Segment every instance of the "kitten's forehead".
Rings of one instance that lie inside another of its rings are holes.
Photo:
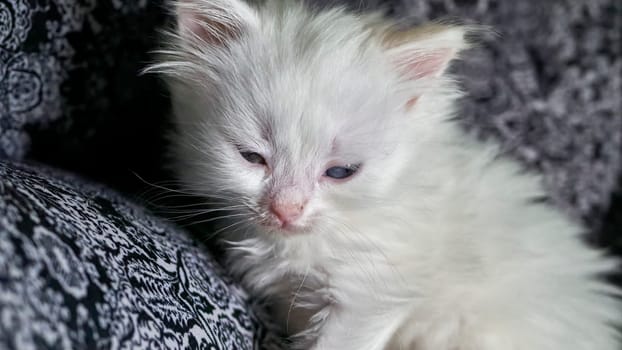
[[[369,153],[374,146],[373,140],[378,137],[377,132],[387,124],[383,119],[387,113],[387,102],[380,85],[384,81],[374,81],[367,76],[345,66],[341,69],[333,65],[311,64],[302,60],[289,66],[276,67],[272,70],[259,75],[261,80],[250,94],[256,96],[255,105],[249,110],[255,110],[259,115],[250,122],[255,123],[255,134],[267,142],[274,156],[280,160],[296,166],[316,164],[322,166],[332,158],[359,161],[362,154]],[[332,61],[327,57],[326,63]]]
[[[338,73],[330,74],[322,69],[309,69],[291,73],[275,72],[272,76],[271,88],[268,92],[269,96],[267,117],[265,130],[269,131],[269,135],[280,149],[286,150],[298,159],[341,155],[349,149],[338,145],[348,146],[373,132],[383,122],[382,118],[386,107],[381,98],[377,96],[364,77],[358,76],[353,77],[344,72],[340,77]]]
[[[265,56],[257,58],[255,73],[262,81],[255,85],[256,89],[253,93],[265,95],[264,101],[268,106],[274,129],[280,131],[296,131],[304,135],[325,135],[324,141],[328,141],[342,133],[344,128],[350,129],[355,126],[361,127],[361,123],[370,123],[369,118],[377,118],[386,107],[387,88],[388,80],[381,75],[382,67],[374,64],[375,57],[352,48],[334,46],[329,49],[321,45],[313,48],[307,47],[308,55],[304,55],[296,46],[297,42],[290,42],[291,48],[273,51],[267,50]]]
[[[380,46],[376,36],[353,16],[343,16],[338,12],[318,13],[314,14],[294,6],[290,11],[275,16],[274,12],[268,11],[261,20],[262,25],[261,30],[251,36],[250,40],[245,41],[247,62],[253,65],[250,69],[256,74],[263,75],[258,86],[266,87],[274,94],[271,98],[287,96],[294,98],[333,104],[337,107],[345,108],[348,103],[360,105],[370,101],[371,94],[377,94],[382,84],[387,82],[388,72]],[[295,8],[301,12],[296,13]]]
[[[356,21],[345,23],[343,17],[327,18],[310,16],[304,17],[285,16],[275,19],[274,13],[260,21],[264,27],[250,40],[242,42],[238,52],[240,58],[231,69],[232,79],[228,80],[234,93],[241,94],[239,103],[251,104],[243,109],[257,115],[243,122],[254,124],[252,137],[260,137],[268,142],[282,160],[288,159],[291,163],[309,163],[335,155],[342,155],[353,152],[352,147],[355,143],[359,153],[368,152],[364,147],[374,148],[372,134],[387,123],[383,118],[388,113],[388,95],[389,85],[388,74],[380,50]]]

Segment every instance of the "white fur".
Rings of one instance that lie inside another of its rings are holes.
[[[311,12],[296,2],[270,0],[256,8],[236,0],[190,0],[177,2],[178,28],[170,34],[161,62],[149,68],[167,75],[173,99],[176,128],[173,144],[175,167],[186,188],[230,207],[232,214],[221,237],[231,243],[230,266],[254,295],[269,298],[288,331],[296,334],[298,348],[353,350],[411,349],[426,350],[620,350],[619,336],[612,325],[622,323],[618,291],[598,278],[618,266],[581,242],[582,228],[550,206],[533,200],[544,195],[538,176],[524,172],[516,162],[499,157],[496,145],[480,143],[462,131],[451,119],[458,89],[443,73],[446,64],[464,47],[464,28],[449,27],[419,32],[407,40],[387,41],[387,36],[395,29],[375,15],[353,15],[339,9]],[[257,224],[267,217],[266,194],[286,183],[311,194],[300,224],[304,232],[286,233]],[[344,164],[362,162],[361,170],[346,183],[329,182],[321,176],[328,163],[337,161]],[[433,74],[408,74],[403,69],[415,69],[428,57],[439,58],[438,53],[445,54]],[[238,153],[238,146],[265,155],[270,170],[247,163]],[[235,31],[214,34],[221,26],[196,30],[222,21]],[[416,100],[411,109],[404,106],[414,96]],[[417,59],[403,61],[408,51]]]

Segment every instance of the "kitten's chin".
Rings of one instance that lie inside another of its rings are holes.
[[[271,235],[286,236],[290,236],[304,234],[308,234],[311,230],[309,226],[304,226],[295,224],[287,223],[283,224],[271,223],[269,224],[260,224],[259,230],[267,234]]]

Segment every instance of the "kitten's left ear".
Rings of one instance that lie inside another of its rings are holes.
[[[405,80],[415,80],[425,78],[435,78],[443,75],[452,60],[456,58],[461,51],[469,47],[465,37],[471,31],[468,27],[436,24],[432,24],[408,30],[396,30],[385,33],[382,43],[391,61]]]
[[[242,0],[176,0],[173,3],[177,20],[177,31],[180,36],[188,40],[198,40],[204,43],[219,45],[225,45],[229,40],[233,40],[241,35],[243,32],[252,30],[257,24],[258,19],[254,10],[246,3]]]

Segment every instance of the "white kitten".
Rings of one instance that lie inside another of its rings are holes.
[[[221,236],[232,244],[230,265],[254,295],[270,298],[299,348],[352,350],[393,349],[446,350],[620,350],[615,325],[622,321],[618,290],[598,279],[617,266],[580,241],[581,228],[550,206],[533,200],[544,195],[538,177],[526,174],[516,162],[498,157],[498,148],[467,136],[452,119],[458,89],[443,73],[448,64],[465,47],[466,27],[434,25],[404,31],[374,15],[351,14],[339,9],[312,11],[295,1],[268,0],[253,6],[239,0],[186,0],[173,3],[178,22],[160,62],[149,69],[166,74],[173,98],[176,132],[173,141],[176,171],[189,189],[223,202],[222,210],[233,211]]]

